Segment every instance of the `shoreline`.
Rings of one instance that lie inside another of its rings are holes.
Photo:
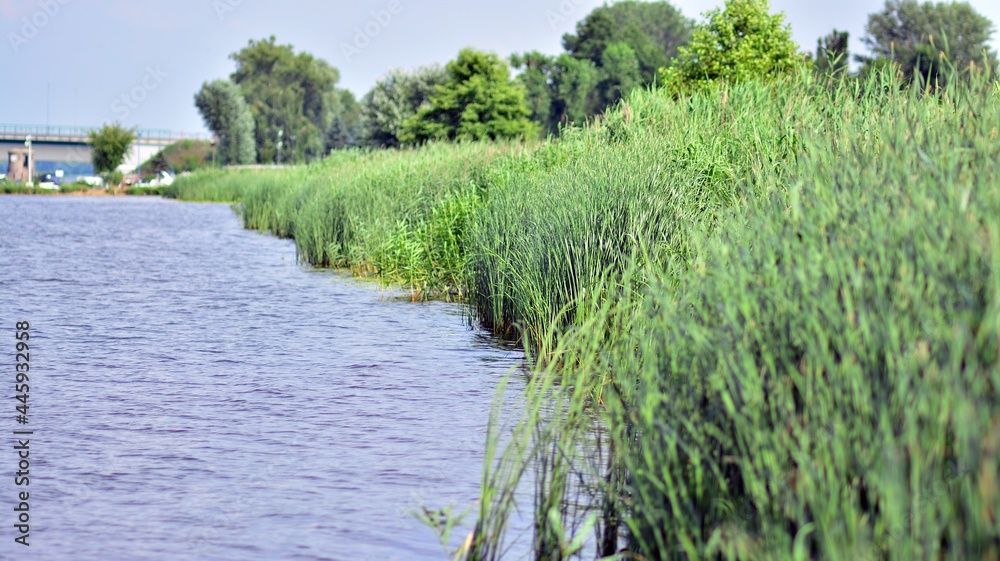
[[[105,197],[128,196],[152,196],[150,195],[162,196],[160,193],[151,189],[147,192],[135,192],[131,189],[118,193],[113,193],[104,189],[98,189],[64,192],[56,190],[46,190],[42,189],[7,191],[0,188],[0,196],[46,196],[69,197]]]

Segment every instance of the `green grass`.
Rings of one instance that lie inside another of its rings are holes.
[[[959,87],[935,96],[872,82],[863,88],[850,82],[831,91],[814,86],[734,88],[685,100],[691,110],[713,99],[737,113],[756,119],[747,138],[779,138],[784,129],[796,148],[787,154],[757,142],[734,152],[736,167],[743,167],[738,194],[725,210],[686,204],[676,221],[688,226],[681,237],[649,236],[636,241],[637,254],[627,267],[612,267],[567,307],[566,326],[557,328],[530,393],[536,401],[562,403],[558,416],[543,418],[530,408],[519,439],[533,447],[520,461],[535,465],[557,452],[566,459],[536,507],[538,557],[562,559],[560,529],[580,517],[561,497],[571,491],[574,477],[589,482],[605,553],[615,553],[618,537],[645,559],[996,559],[1000,553],[1000,399],[1000,167],[1000,100],[994,91]],[[578,453],[596,426],[608,431],[608,458]],[[564,220],[561,243],[584,237],[577,217]],[[715,155],[719,149],[706,133],[702,148]]]
[[[663,257],[675,257],[682,266],[691,253],[690,234],[699,227],[713,223],[720,213],[742,198],[758,196],[766,181],[780,181],[784,164],[795,152],[797,140],[787,114],[799,119],[820,119],[797,91],[786,89],[770,99],[770,92],[752,86],[733,89],[726,98],[703,96],[677,103],[658,92],[637,91],[623,108],[611,114],[607,120],[493,171],[488,200],[476,224],[470,275],[474,299],[484,323],[499,331],[523,337],[527,346],[545,343],[537,339],[553,319],[609,270],[622,271],[641,245]],[[571,322],[576,310],[563,317]]]
[[[20,184],[5,182],[0,182],[0,194],[40,195],[47,194],[58,194],[58,191],[43,189],[36,187],[30,187]]]
[[[586,536],[607,556],[624,546],[630,559],[996,559],[1000,556],[1000,242],[1000,88],[977,81],[930,94],[883,74],[861,82],[816,83],[805,77],[773,84],[741,84],[677,99],[659,91],[638,91],[600,122],[568,132],[558,141],[529,146],[433,145],[414,151],[345,152],[305,169],[203,173],[176,183],[170,194],[184,199],[234,201],[247,226],[294,239],[304,260],[320,266],[343,266],[428,293],[466,296],[483,325],[523,343],[536,365],[522,421],[505,451],[491,441],[474,536],[464,554],[467,559],[499,559],[508,518],[517,506],[535,511],[534,549],[539,560],[596,556]],[[515,505],[513,491],[529,468],[535,475],[534,505]]]
[[[162,196],[164,192],[162,187],[131,187],[124,190],[124,195],[129,196]]]
[[[18,184],[5,181],[0,181],[0,194],[42,195],[64,195],[84,192],[92,190],[90,186],[82,182],[69,183],[61,185],[58,189],[44,189],[38,186],[28,187],[22,184]]]

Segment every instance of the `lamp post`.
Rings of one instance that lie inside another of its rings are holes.
[[[33,172],[32,174],[33,164],[32,139],[31,135],[27,135],[26,138],[25,144],[28,150],[28,167],[27,174],[28,172],[27,183],[27,187],[33,187]]]
[[[277,165],[280,166],[281,164],[281,153],[283,146],[283,130],[279,130],[278,134],[279,140],[277,144]]]
[[[137,163],[137,178],[136,187],[141,187],[141,132],[137,131],[136,136]]]

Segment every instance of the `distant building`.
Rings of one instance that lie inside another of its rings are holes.
[[[62,171],[63,183],[72,183],[86,177],[90,177],[95,175],[94,167],[92,163],[71,162],[42,160],[36,160],[34,164],[36,176],[48,173],[57,175]]]
[[[32,172],[35,177],[46,174],[50,174],[62,178],[62,183],[70,183],[90,177],[95,175],[93,164],[89,162],[74,162],[37,160],[38,152],[36,149]],[[8,148],[7,171],[7,180],[16,183],[26,183],[28,178],[27,166],[28,152],[26,148]]]
[[[7,181],[16,183],[26,183],[30,175],[28,169],[28,148],[15,148],[8,151]]]

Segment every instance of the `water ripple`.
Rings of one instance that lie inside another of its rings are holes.
[[[409,515],[421,501],[431,507],[469,506],[477,494],[484,436],[495,386],[521,359],[519,353],[464,325],[462,308],[441,303],[413,304],[385,301],[381,292],[336,274],[306,270],[296,265],[293,244],[242,230],[226,205],[183,204],[156,199],[0,197],[0,332],[8,334],[15,321],[32,321],[32,420],[39,444],[33,450],[32,510],[41,512],[33,521],[31,554],[18,551],[18,558],[51,561],[200,559],[237,560],[444,559],[444,552],[432,534]],[[3,478],[1,504],[14,494],[11,478]]]

